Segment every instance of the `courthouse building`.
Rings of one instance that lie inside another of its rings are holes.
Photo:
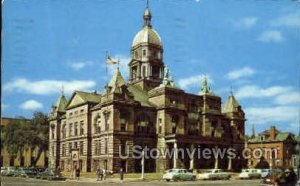
[[[161,38],[151,25],[152,16],[148,6],[143,14],[144,24],[141,30],[135,35],[131,47],[131,60],[129,64],[129,80],[125,81],[118,67],[102,93],[75,91],[69,100],[62,94],[52,109],[49,120],[50,124],[49,166],[58,167],[65,171],[69,171],[78,165],[83,172],[95,171],[97,167],[103,168],[117,172],[121,167],[127,172],[141,172],[141,159],[136,159],[130,156],[121,159],[120,155],[133,155],[132,147],[136,145],[143,147],[165,149],[174,149],[174,154],[177,154],[177,149],[182,148],[186,149],[205,148],[235,148],[238,156],[244,146],[244,128],[245,116],[241,107],[231,92],[222,108],[221,97],[214,94],[206,78],[199,82],[199,94],[188,93],[176,86],[168,69],[163,63],[163,46]],[[199,159],[196,155],[192,158],[174,155],[170,157],[161,157],[150,159],[145,159],[145,172],[161,172],[167,169],[174,168],[201,169],[208,168],[240,169],[244,162],[242,158],[230,159],[226,158],[221,160],[217,158]]]

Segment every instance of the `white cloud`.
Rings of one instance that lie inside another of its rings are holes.
[[[63,85],[64,91],[68,94],[72,93],[75,90],[86,90],[91,88],[95,86],[97,84],[93,81],[89,80],[75,80],[71,81],[53,80],[52,80],[30,81],[24,78],[20,78],[13,81],[7,83],[3,86],[3,90],[5,91],[12,92],[24,92],[32,94],[41,95],[47,95],[57,93],[61,91]]]
[[[37,110],[43,108],[43,104],[35,100],[29,100],[25,102],[20,105],[20,108],[24,110]]]
[[[258,18],[256,17],[245,17],[243,18],[242,18],[238,20],[232,21],[234,25],[235,26],[239,28],[243,28],[248,29],[254,27],[256,25]]]
[[[282,105],[291,104],[299,104],[300,102],[300,93],[295,91],[289,91],[291,92],[287,92],[283,94],[279,95],[275,98],[275,103]]]
[[[1,104],[1,109],[4,110],[8,108],[10,106],[8,104],[2,103]]]
[[[283,41],[284,39],[281,32],[276,30],[268,30],[263,32],[258,36],[257,40],[263,42],[269,42],[278,43]]]
[[[203,79],[205,75],[201,74],[202,75],[197,75],[186,78],[179,79],[178,84],[180,88],[184,89],[188,89],[192,87],[199,87],[199,91],[201,87],[202,78]],[[208,81],[210,83],[214,82],[213,81],[210,76],[207,75]]]
[[[244,86],[238,89],[236,96],[237,97],[240,99],[247,98],[261,98],[272,97],[280,95],[280,94],[288,92],[292,90],[292,87],[274,86],[266,88],[262,88],[258,86],[252,85],[249,86]]]
[[[238,69],[230,72],[226,75],[228,79],[234,80],[243,77],[251,76],[251,75],[255,74],[255,70],[249,67],[243,67],[245,68]]]
[[[92,62],[91,61],[87,61],[85,62],[81,62],[69,63],[69,66],[73,69],[77,71],[82,69],[86,67],[87,66],[93,65],[92,64]]]
[[[246,118],[247,118],[249,123],[262,124],[268,124],[278,122],[295,122],[298,116],[298,109],[297,107],[289,106],[276,106],[274,107],[255,107],[245,108]]]
[[[294,28],[300,28],[300,11],[298,11],[296,12],[290,13],[286,15],[279,17],[271,21],[271,25],[274,26],[280,26]]]

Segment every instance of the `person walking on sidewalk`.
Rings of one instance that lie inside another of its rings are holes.
[[[103,169],[102,173],[103,175],[103,180],[107,179],[106,178],[107,173],[106,169]]]
[[[80,169],[81,168],[77,167],[76,172],[76,179],[79,180],[80,178]]]
[[[98,166],[96,173],[97,177],[97,181],[102,180],[101,175],[101,170]]]
[[[124,172],[122,167],[120,170],[120,180],[123,181],[124,177]]]

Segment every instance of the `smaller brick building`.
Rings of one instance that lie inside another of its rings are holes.
[[[259,134],[253,136],[249,139],[246,146],[254,152],[256,148],[257,149],[272,150],[273,154],[265,152],[262,158],[251,157],[248,161],[248,166],[250,167],[263,168],[272,166],[279,167],[287,168],[293,166],[293,156],[295,153],[295,148],[297,141],[294,134],[289,132],[282,132],[277,130],[275,126],[271,126],[270,130],[266,130]]]

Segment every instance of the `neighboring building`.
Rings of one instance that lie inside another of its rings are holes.
[[[273,150],[265,153],[262,159],[252,157],[252,158],[248,160],[248,166],[253,167],[261,167],[259,166],[268,167],[279,167],[288,168],[293,166],[293,155],[295,155],[295,150],[297,142],[296,138],[293,133],[287,132],[282,132],[277,130],[275,126],[271,126],[271,128],[249,139],[247,144],[248,148],[253,149],[262,149]]]
[[[38,158],[38,149],[31,149],[30,146],[26,146],[22,155],[23,156],[18,155],[16,158],[12,158],[8,152],[5,146],[1,149],[1,157],[0,161],[1,167],[14,166],[18,166],[27,167],[31,166],[34,159],[36,159],[37,156]],[[48,165],[48,152],[42,152],[40,156],[36,162],[36,166],[41,167],[47,167]],[[32,121],[31,120],[22,118],[18,119],[19,118],[10,118],[4,117],[2,118],[1,119],[1,128],[7,125],[18,120],[24,120],[28,122]]]
[[[163,61],[163,45],[158,33],[152,28],[151,21],[152,16],[147,6],[144,15],[144,26],[134,37],[131,48],[131,60],[129,64],[129,82],[124,81],[118,67],[102,94],[75,91],[69,101],[62,94],[50,114],[50,135],[49,154],[50,166],[59,167],[66,172],[79,165],[82,171],[95,171],[97,167],[115,171],[119,171],[121,167],[127,172],[141,172],[141,160],[130,157],[121,159],[119,155],[132,154],[132,146],[137,145],[152,148],[169,149],[188,148],[192,149],[201,146],[201,148],[235,148],[239,155],[244,147],[244,126],[245,118],[243,110],[231,92],[223,109],[221,105],[221,98],[213,93],[206,77],[203,81],[200,95],[187,93],[175,86],[169,71]],[[217,159],[191,159],[174,156],[170,158],[146,159],[144,164],[146,172],[160,172],[170,168],[182,167],[189,169],[212,168],[240,169],[243,165],[243,159],[225,159],[221,161]],[[125,151],[128,147],[129,152]]]

